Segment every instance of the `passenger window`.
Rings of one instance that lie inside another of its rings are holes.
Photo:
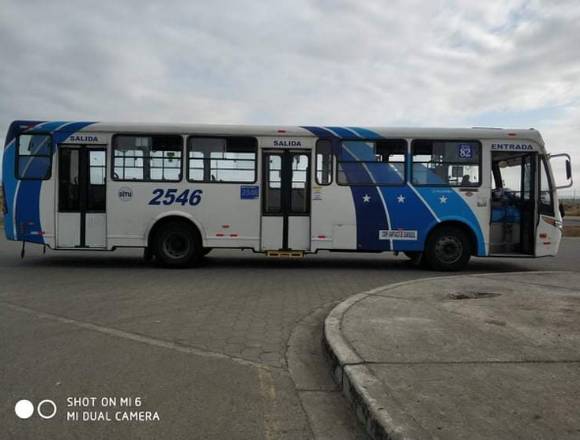
[[[333,162],[332,155],[331,142],[326,140],[317,141],[316,148],[316,181],[318,185],[328,185],[332,183]]]
[[[392,140],[370,141],[343,141],[340,147],[337,166],[337,182],[341,185],[403,185],[405,181],[405,160],[407,144],[405,140]]]
[[[113,143],[113,163],[113,180],[129,181],[133,180],[142,181],[181,181],[181,167],[183,143],[183,138],[178,135],[154,135],[150,136],[130,135],[115,135]]]
[[[190,137],[188,141],[188,180],[197,182],[236,183],[253,183],[256,179],[256,164],[257,142],[255,138],[243,137],[220,138]]]
[[[412,181],[413,185],[438,186],[480,186],[480,161],[481,147],[479,142],[471,141],[449,141],[415,140],[412,145]]]

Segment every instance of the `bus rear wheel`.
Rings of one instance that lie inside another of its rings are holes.
[[[445,271],[457,271],[463,269],[469,261],[472,251],[472,244],[469,236],[463,229],[452,226],[445,226],[436,230],[431,234],[424,252],[424,256],[429,267],[436,270]]]
[[[200,241],[192,227],[184,222],[176,221],[171,221],[161,226],[154,236],[154,243],[155,255],[160,264],[167,267],[181,268],[196,265],[200,260],[203,255]]]

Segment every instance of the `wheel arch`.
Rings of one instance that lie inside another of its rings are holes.
[[[182,212],[176,211],[167,212],[155,218],[150,224],[146,232],[147,242],[147,247],[151,248],[152,240],[159,228],[171,221],[180,221],[186,223],[191,226],[199,238],[199,242],[203,244],[203,238],[204,236],[202,227],[192,216]]]

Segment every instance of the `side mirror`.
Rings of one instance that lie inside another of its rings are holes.
[[[573,184],[572,172],[571,159],[569,155],[564,153],[565,154],[558,154],[549,156],[553,176],[555,182],[558,182],[558,176],[564,174],[566,178],[566,183],[560,184],[555,184],[555,189],[562,189],[571,187]],[[554,164],[556,158],[565,158],[564,167],[564,173],[562,173],[562,166],[560,161],[559,168],[555,162]]]

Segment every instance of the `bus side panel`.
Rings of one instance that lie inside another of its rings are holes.
[[[350,188],[346,186],[339,186],[334,183],[327,186],[313,185],[312,191],[311,246],[312,251],[326,249],[357,250],[357,229],[355,208]]]
[[[204,241],[204,247],[245,247],[260,250],[260,198],[247,198],[242,191],[242,187],[259,187],[260,172],[257,172],[257,182],[252,184],[239,184],[229,183],[203,184],[189,183],[192,189],[197,188],[203,191],[200,204],[194,208],[194,216],[203,226],[205,232]]]
[[[483,162],[482,171],[482,185],[476,189],[479,191],[471,191],[470,188],[462,190],[458,188],[453,189],[466,208],[470,211],[470,214],[464,216],[464,223],[468,225],[473,232],[477,240],[475,254],[477,256],[485,256],[489,254],[490,213],[490,189],[489,185],[490,175],[489,168]]]
[[[44,243],[51,248],[56,248],[56,230],[55,223],[57,206],[56,205],[56,193],[58,182],[57,174],[58,170],[57,161],[58,163],[58,154],[57,152],[53,154],[52,173],[52,177],[48,180],[42,181],[40,190],[39,207],[40,222],[42,228]]]
[[[108,247],[125,246],[143,247],[147,245],[148,233],[158,219],[171,215],[181,216],[190,220],[199,228],[204,247],[247,247],[259,249],[259,199],[251,200],[241,199],[241,184],[207,184],[183,181],[179,182],[138,182],[109,180],[107,194],[108,208]]]
[[[559,209],[560,205],[557,192],[554,188],[551,188],[553,208],[554,208],[554,216],[540,214],[536,234],[536,241],[534,254],[536,257],[545,256],[554,256],[558,253],[563,233],[561,227],[557,227],[562,224],[563,220]],[[553,171],[548,160],[548,168],[549,178],[551,182],[555,182]],[[543,166],[540,161],[539,167]]]
[[[462,192],[464,198],[475,214],[478,220],[483,235],[484,241],[483,245],[484,249],[483,255],[478,252],[477,255],[482,256],[489,255],[490,251],[491,217],[491,190],[492,186],[491,157],[491,146],[489,142],[481,140],[482,149],[481,156],[482,162],[481,171],[481,185],[478,189],[472,196],[468,196],[468,192]]]
[[[556,226],[556,218],[544,215],[540,215],[536,234],[535,257],[548,256],[556,256],[561,242],[562,234],[562,230]]]

